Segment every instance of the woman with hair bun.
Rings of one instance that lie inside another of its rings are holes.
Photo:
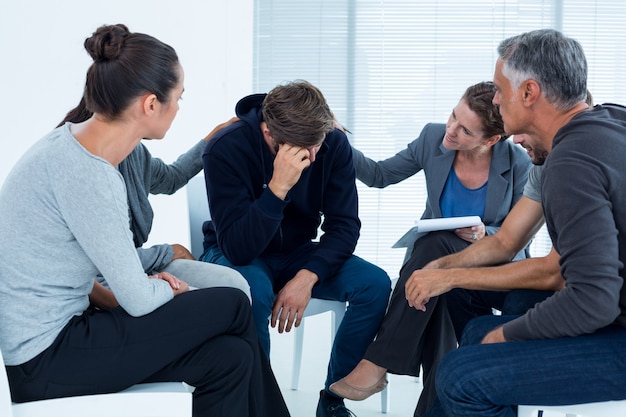
[[[130,32],[123,24],[100,27],[84,44],[94,61],[88,71],[84,93],[86,109],[94,115],[80,123],[65,123],[42,138],[17,162],[0,190],[0,333],[0,347],[4,357],[13,401],[20,402],[77,395],[116,392],[141,382],[184,381],[194,387],[193,415],[197,417],[232,416],[289,416],[288,411],[267,360],[261,350],[251,317],[249,300],[242,290],[231,288],[213,288],[190,291],[187,283],[164,271],[149,277],[142,268],[129,227],[129,212],[124,181],[117,168],[143,138],[162,139],[178,111],[178,102],[183,92],[184,73],[173,48],[148,35]],[[110,309],[90,309],[89,296],[99,273],[106,279],[120,306]]]

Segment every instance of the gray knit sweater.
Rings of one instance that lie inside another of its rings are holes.
[[[72,317],[81,314],[89,305],[88,295],[99,272],[104,276],[122,307],[131,315],[138,316],[149,313],[172,298],[173,292],[165,281],[147,278],[138,257],[129,227],[129,215],[126,190],[121,174],[106,161],[87,152],[72,136],[67,125],[56,129],[35,144],[17,163],[0,189],[0,345],[6,365],[16,365],[26,362],[47,348]]]

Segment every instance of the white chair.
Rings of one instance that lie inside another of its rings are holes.
[[[327,312],[331,312],[331,346],[334,341],[335,335],[345,314],[346,308],[346,303],[337,301],[312,298],[304,312],[300,326],[295,328],[294,333],[294,345],[291,390],[298,390],[300,372],[302,360],[303,341],[305,324],[305,318],[311,316]],[[387,413],[388,409],[388,386],[381,393],[381,413]]]
[[[187,196],[190,231],[190,251],[197,260],[203,253],[203,242],[204,238],[202,230],[203,222],[209,219],[209,211],[204,176],[201,172],[187,183]]]
[[[0,416],[5,417],[121,417],[192,417],[192,395],[187,386],[181,382],[174,382],[139,384],[117,393],[77,396],[35,401],[17,404],[11,402],[10,391],[4,365],[0,375]],[[0,363],[3,364],[3,359],[0,351]]]
[[[622,417],[626,416],[626,400],[616,401],[600,402],[572,405],[552,406],[530,405],[522,405],[518,406],[518,417],[541,417],[540,411],[542,412],[559,413],[567,417]]]
[[[332,344],[337,331],[345,314],[346,308],[346,303],[338,301],[327,300],[312,298],[306,308],[300,326],[294,329],[294,341],[293,362],[291,386],[292,390],[298,390],[300,372],[302,359],[303,342],[305,322],[304,318],[315,315],[327,312],[331,312],[331,332],[330,339]]]

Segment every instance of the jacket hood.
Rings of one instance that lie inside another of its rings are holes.
[[[267,94],[254,94],[242,98],[236,105],[235,110],[236,116],[246,123],[258,128],[259,124],[263,119],[262,114],[262,103]]]

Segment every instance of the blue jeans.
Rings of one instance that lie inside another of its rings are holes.
[[[391,289],[389,276],[380,268],[358,257],[353,255],[344,264],[337,274],[315,285],[312,290],[312,297],[316,298],[349,302],[347,311],[336,335],[332,349],[325,388],[350,373],[362,358],[367,347],[373,340],[385,314]],[[250,285],[252,297],[252,314],[261,343],[269,357],[270,347],[269,319],[272,310],[275,294],[299,271],[314,247],[315,243],[308,243],[288,253],[269,255],[257,258],[251,264],[244,266],[235,266],[228,261],[217,246],[210,247],[202,256],[201,260],[231,267],[240,272]]]
[[[610,326],[593,334],[573,337],[479,345],[483,336],[492,329],[518,316],[485,316],[473,320],[467,325],[459,349],[451,352],[440,363],[436,380],[438,399],[425,417],[470,417],[474,416],[489,417],[516,417],[516,404],[537,405],[560,405],[626,399],[626,329],[618,326]]]
[[[492,315],[492,309],[496,309],[501,311],[503,315],[518,315],[523,314],[537,303],[551,296],[555,292],[551,291],[530,290],[493,291],[475,290],[471,290],[460,288],[456,288],[443,295],[446,299],[449,314],[452,321],[457,339],[460,341],[465,327],[470,320],[481,316]]]

